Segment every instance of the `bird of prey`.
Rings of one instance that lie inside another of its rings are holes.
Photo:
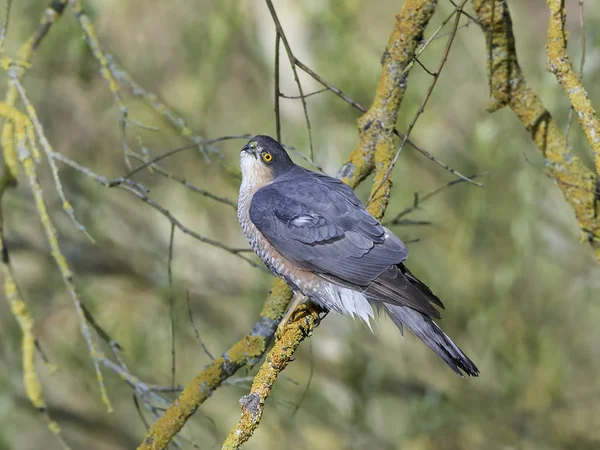
[[[441,317],[435,306],[445,308],[439,298],[404,265],[408,250],[404,243],[367,212],[350,187],[338,179],[310,171],[294,163],[280,144],[271,137],[259,135],[250,140],[242,149],[240,157],[242,176],[238,208],[238,217],[245,235],[253,249],[271,271],[286,281],[296,295],[282,323],[286,324],[293,310],[303,298],[307,298],[326,310],[357,317],[368,323],[374,316],[374,310],[386,312],[402,333],[404,325],[436,353],[459,375],[479,376],[479,369],[438,326],[433,320]]]

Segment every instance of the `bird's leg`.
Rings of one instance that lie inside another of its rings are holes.
[[[300,293],[295,293],[291,302],[287,310],[279,324],[276,333],[277,337],[282,336],[284,330],[293,313],[300,303],[303,301],[304,295]]]

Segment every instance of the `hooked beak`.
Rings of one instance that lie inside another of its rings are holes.
[[[256,157],[256,155],[253,148],[251,147],[249,142],[248,144],[244,145],[241,150],[243,152],[245,152],[255,157]]]
[[[242,151],[247,153],[251,155],[254,155],[254,153],[250,147],[250,142],[242,147]]]

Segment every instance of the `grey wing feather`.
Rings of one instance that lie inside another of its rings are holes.
[[[431,317],[439,317],[439,312],[429,303],[442,304],[428,288],[414,277],[401,263],[409,254],[403,242],[385,228],[366,211],[352,190],[339,180],[310,172],[298,166],[287,173],[275,182],[260,189],[254,194],[250,208],[250,219],[261,233],[281,254],[299,267],[330,281],[357,290],[362,290],[370,301],[406,305]]]

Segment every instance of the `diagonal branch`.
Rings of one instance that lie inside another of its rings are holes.
[[[547,45],[548,65],[548,70],[553,73],[568,95],[572,106],[576,113],[580,124],[584,131],[594,154],[596,173],[600,176],[600,121],[586,91],[572,65],[567,50],[567,33],[565,29],[566,12],[563,0],[547,0],[550,10],[550,16],[548,28],[548,41]]]
[[[596,213],[596,177],[570,149],[556,122],[545,108],[541,100],[527,83],[518,63],[512,26],[512,22],[506,0],[472,0],[473,7],[486,38],[486,44],[488,48],[488,71],[490,78],[491,99],[489,109],[493,111],[508,105],[530,134],[533,141],[547,161],[547,165],[567,201],[573,209],[583,233],[595,252],[596,257],[600,260],[600,244],[596,237],[600,235],[600,222]]]
[[[241,339],[220,357],[216,359],[192,380],[185,388],[179,397],[169,408],[161,418],[157,420],[138,449],[142,450],[157,449],[164,449],[180,430],[201,404],[226,380],[237,372],[242,366],[255,364],[262,358],[274,334],[278,324],[282,318],[292,297],[292,293],[284,282],[278,279],[274,284],[257,322],[250,333]]]

